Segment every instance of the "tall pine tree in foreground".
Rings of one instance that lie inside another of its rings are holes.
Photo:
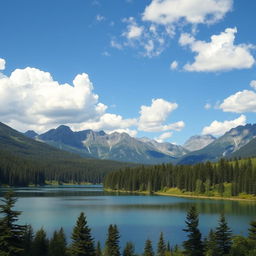
[[[25,231],[26,226],[18,225],[14,223],[16,223],[21,212],[12,210],[17,200],[14,196],[14,193],[11,191],[4,195],[4,200],[0,200],[4,203],[0,205],[0,216],[2,217],[0,220],[0,255],[7,256],[17,256],[22,255],[24,250],[23,245],[23,239]]]
[[[218,256],[228,255],[230,251],[232,243],[232,239],[231,241],[232,234],[231,230],[228,226],[224,216],[223,214],[220,216],[218,228],[217,226],[216,230],[215,235],[217,250],[215,253],[216,256],[220,255]]]
[[[108,234],[106,242],[106,248],[105,255],[108,256],[120,256],[121,254],[120,255],[119,241],[120,237],[119,232],[116,225],[110,225],[108,229]]]
[[[191,256],[203,256],[203,244],[201,240],[201,233],[198,227],[199,221],[197,212],[195,207],[193,205],[188,212],[187,215],[185,223],[186,223],[187,227],[188,228],[183,229],[183,231],[187,232],[188,240],[182,243],[185,250],[185,254]]]
[[[88,227],[86,218],[83,212],[82,212],[78,218],[76,224],[76,225],[73,230],[72,237],[72,241],[70,249],[70,254],[73,256],[95,256],[95,251],[93,239],[91,235],[91,229]]]
[[[145,243],[144,251],[143,256],[154,256],[154,253],[151,240],[147,239]]]
[[[55,231],[51,240],[50,239],[49,248],[49,255],[52,256],[66,256],[66,238],[62,227],[59,231]]]
[[[35,237],[33,241],[32,248],[32,255],[35,256],[46,256],[48,255],[49,247],[49,240],[47,238],[46,233],[42,227],[41,229],[36,232]]]
[[[127,242],[123,252],[123,256],[135,256],[135,250],[134,246],[132,242]]]
[[[252,240],[256,241],[256,221],[252,221],[250,224],[250,226],[248,230],[249,231],[248,238]]]
[[[158,240],[157,252],[157,256],[165,256],[166,249],[166,245],[164,239],[162,231],[160,234],[159,242]]]

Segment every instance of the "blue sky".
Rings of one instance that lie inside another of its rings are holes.
[[[0,53],[0,111],[1,121],[21,131],[32,129],[42,132],[62,124],[70,125],[74,130],[89,129],[111,131],[124,131],[138,137],[148,137],[181,144],[189,137],[196,134],[211,134],[218,136],[233,127],[247,123],[255,123],[256,101],[256,78],[255,69],[256,35],[254,30],[256,1],[222,0],[77,0],[46,0],[42,1],[22,0],[10,0],[1,2],[0,16],[1,28]]]

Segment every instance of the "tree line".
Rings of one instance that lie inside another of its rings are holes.
[[[144,246],[144,250],[142,254],[135,254],[135,245],[131,242],[127,242],[122,252],[119,244],[120,234],[116,225],[109,226],[104,248],[102,248],[100,242],[95,243],[95,241],[91,234],[91,230],[88,225],[85,214],[82,212],[78,218],[72,232],[71,238],[71,242],[68,246],[63,228],[54,232],[52,237],[48,239],[43,227],[34,234],[31,226],[27,225],[18,225],[17,222],[21,212],[13,210],[16,200],[12,192],[8,192],[4,197],[0,206],[0,255],[3,256],[122,256],[218,256],[252,256],[256,255],[256,221],[251,221],[248,233],[248,237],[240,236],[233,236],[230,228],[229,228],[224,215],[220,215],[219,223],[215,230],[211,230],[206,238],[203,240],[199,227],[199,216],[195,207],[191,207],[188,212],[185,222],[185,227],[183,230],[187,235],[187,240],[183,242],[182,247],[172,246],[166,240],[161,232],[157,245],[156,251],[154,251],[151,239],[146,240]]]
[[[112,190],[135,191],[146,191],[150,192],[165,191],[171,188],[176,188],[183,192],[192,192],[209,196],[218,194],[219,195],[237,196],[241,193],[252,195],[256,195],[256,169],[253,163],[252,159],[240,160],[235,159],[235,160],[220,159],[217,163],[206,162],[193,165],[178,165],[166,164],[151,166],[141,166],[133,168],[127,168],[107,174],[104,180],[104,187]]]

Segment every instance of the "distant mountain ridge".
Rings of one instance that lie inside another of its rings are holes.
[[[82,156],[126,162],[131,162],[147,164],[154,164],[168,162],[173,162],[180,157],[189,152],[181,146],[179,146],[169,143],[159,143],[154,140],[146,139],[137,139],[130,136],[126,133],[121,133],[115,132],[107,135],[104,131],[95,132],[94,130],[72,131],[69,126],[62,125],[55,129],[52,129],[42,134],[33,136],[35,139],[46,143],[61,149],[76,153]],[[24,133],[28,136],[37,133],[30,132]]]
[[[244,126],[240,126],[233,128],[222,136],[211,143],[202,149],[189,153],[183,157],[178,161],[178,164],[192,164],[205,161],[215,161],[222,157],[232,157],[233,153],[237,151],[251,141],[256,137],[256,124],[248,124]]]
[[[55,147],[87,157],[93,158],[114,160],[124,162],[133,162],[143,164],[157,164],[170,162],[176,164],[192,164],[207,161],[216,161],[222,157],[227,157],[240,156],[247,157],[247,154],[255,156],[253,144],[248,144],[250,142],[256,138],[256,124],[249,124],[234,128],[224,134],[223,136],[216,138],[211,135],[199,135],[193,136],[187,140],[183,146],[172,144],[167,142],[161,143],[148,138],[134,138],[125,133],[120,133],[116,132],[108,134],[103,131],[96,132],[92,130],[88,130],[73,132],[68,126],[62,125],[55,129],[52,129],[45,133],[39,135],[32,131],[28,131],[26,135],[51,145]],[[247,144],[250,149],[246,148]]]

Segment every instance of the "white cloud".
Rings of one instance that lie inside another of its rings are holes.
[[[248,90],[244,90],[238,92],[233,95],[232,95],[227,98],[220,104],[219,108],[223,110],[225,112],[233,112],[237,113],[252,112],[256,112],[256,93],[253,91]]]
[[[181,121],[171,124],[164,124],[164,123],[171,112],[175,110],[178,106],[176,103],[169,102],[162,99],[153,99],[152,102],[151,106],[141,106],[139,122],[138,125],[138,129],[142,131],[153,132],[159,132],[163,131],[174,130],[178,131],[182,129],[185,125],[183,121]]]
[[[0,113],[2,121],[10,124],[15,121],[18,129],[18,123],[33,127],[38,130],[41,130],[58,124],[73,123],[79,123],[97,118],[104,114],[107,106],[99,102],[99,96],[93,92],[93,86],[87,74],[84,73],[76,76],[73,81],[73,85],[67,84],[60,84],[56,81],[54,81],[50,73],[39,70],[39,69],[28,67],[24,69],[17,69],[11,73],[10,77],[6,76],[0,77]]]
[[[246,116],[244,115],[242,115],[236,119],[229,121],[220,122],[215,120],[208,126],[203,128],[202,133],[204,135],[209,134],[213,135],[218,136],[222,135],[231,129],[236,127],[240,125],[245,125],[246,123]]]
[[[124,21],[122,22],[128,23],[126,30],[123,34],[128,40],[133,39],[137,39],[142,35],[144,28],[142,26],[138,26],[137,22],[135,21],[134,17],[131,17],[127,19],[122,20]]]
[[[178,67],[178,62],[177,61],[173,61],[170,65],[170,69],[172,70],[176,70]]]
[[[251,55],[250,50],[253,46],[251,45],[242,44],[236,45],[234,44],[235,36],[237,32],[237,28],[227,28],[225,31],[218,35],[213,35],[210,42],[200,41],[196,41],[195,38],[187,34],[182,34],[179,41],[181,45],[189,45],[192,51],[193,52],[197,53],[194,63],[185,65],[184,69],[188,71],[203,71],[209,72],[222,71],[236,69],[240,69],[251,68],[255,63],[255,58]]]
[[[204,107],[207,111],[208,110],[212,107],[210,103],[206,103]]]
[[[101,22],[105,20],[105,17],[99,14],[96,15],[96,20],[97,22]]]
[[[250,83],[250,86],[254,89],[256,90],[256,80],[252,80]]]
[[[156,141],[160,143],[164,142],[165,140],[171,137],[173,133],[171,132],[166,132],[162,134],[158,137],[154,139],[156,140]]]
[[[110,43],[111,47],[121,50],[123,48],[122,44],[119,43],[113,39],[110,41]]]
[[[224,17],[226,13],[232,9],[233,1],[231,0],[152,0],[152,2],[148,5],[144,11],[143,16],[143,20],[165,25],[184,21],[188,23],[195,24],[205,23],[209,24],[214,23],[218,21]]]
[[[4,59],[0,58],[0,70],[5,70],[5,66],[6,62]]]

